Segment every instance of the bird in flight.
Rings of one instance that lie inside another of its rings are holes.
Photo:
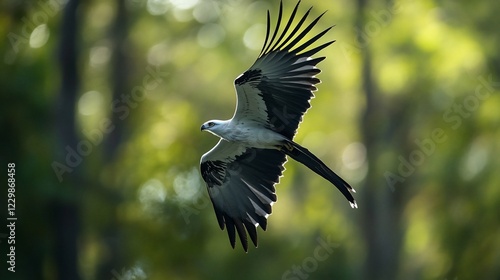
[[[297,13],[300,0],[296,5],[284,28],[280,31],[284,5],[280,2],[278,18],[274,32],[270,35],[270,13],[267,11],[267,29],[266,36],[261,52],[254,64],[234,81],[237,97],[237,107],[231,120],[211,120],[201,125],[201,131],[207,131],[221,138],[216,146],[202,156],[200,166],[202,177],[206,183],[219,225],[222,230],[226,228],[231,246],[235,248],[235,236],[237,232],[244,250],[248,251],[247,231],[253,243],[257,247],[257,229],[258,225],[265,231],[267,227],[267,219],[271,213],[273,203],[277,201],[275,186],[282,174],[288,156],[304,165],[336,186],[347,199],[353,208],[357,208],[356,202],[351,194],[354,190],[348,183],[336,174],[309,150],[294,142],[293,138],[306,111],[311,107],[310,100],[320,80],[314,76],[321,72],[316,65],[326,57],[311,57],[335,41],[331,41],[312,48],[309,47],[328,32],[332,27],[327,28],[304,43],[300,43],[318,22],[324,13],[313,20],[300,31],[310,12],[312,7],[308,10],[292,28],[292,24]]]

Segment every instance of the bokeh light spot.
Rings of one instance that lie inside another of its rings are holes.
[[[78,112],[83,115],[87,115],[88,116],[97,113],[102,106],[104,102],[104,99],[101,93],[97,91],[91,91],[84,93],[80,98],[78,102]]]
[[[225,36],[225,31],[220,25],[212,23],[210,24],[206,24],[200,28],[199,32],[198,33],[197,40],[199,45],[206,48],[212,48],[217,46],[223,41]]]
[[[244,34],[243,39],[244,45],[248,48],[254,50],[259,50],[262,46],[262,39],[265,33],[265,25],[261,24],[256,24],[248,28]]]
[[[49,39],[50,33],[49,29],[46,24],[41,24],[34,29],[31,34],[30,37],[29,43],[30,47],[35,48],[39,48],[45,45]]]

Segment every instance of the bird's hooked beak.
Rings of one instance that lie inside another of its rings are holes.
[[[207,128],[205,124],[203,124],[200,129],[200,131],[203,131],[207,129],[205,128]]]

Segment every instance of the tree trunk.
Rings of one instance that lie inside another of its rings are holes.
[[[369,42],[364,42],[362,38],[357,38],[362,44],[361,52],[362,64],[362,88],[366,98],[366,106],[360,127],[365,147],[366,145],[369,168],[362,194],[360,208],[362,212],[362,229],[366,241],[367,255],[364,266],[362,279],[384,280],[398,278],[399,257],[402,241],[403,232],[400,225],[401,215],[401,205],[400,201],[403,193],[399,189],[395,192],[390,189],[383,175],[385,171],[393,166],[378,166],[377,160],[390,145],[395,142],[393,138],[402,136],[393,134],[398,124],[404,120],[397,117],[398,111],[387,108],[388,100],[384,100],[382,96],[378,94],[376,85],[372,76],[372,62]],[[356,19],[356,30],[364,30],[367,23],[365,19],[366,0],[358,0],[358,7]],[[397,150],[399,147],[391,147]]]
[[[61,24],[61,38],[59,48],[59,60],[62,84],[55,116],[56,132],[56,161],[66,163],[66,147],[76,148],[78,143],[75,126],[75,112],[77,95],[79,88],[79,78],[77,66],[78,51],[77,46],[77,39],[79,33],[77,11],[79,4],[79,0],[69,0],[63,11],[63,18]],[[63,195],[57,196],[50,206],[52,214],[55,240],[54,241],[54,257],[56,264],[57,279],[80,279],[78,271],[78,255],[77,240],[80,229],[80,205],[77,193],[81,187],[78,180],[79,166],[75,166],[71,173],[66,173],[59,187],[62,193],[70,193],[69,198]]]
[[[129,45],[128,36],[128,20],[125,0],[117,0],[115,19],[110,31],[110,35],[112,42],[112,46],[111,73],[113,93],[112,101],[123,100],[122,96],[131,94],[129,83],[129,57],[127,53]],[[112,278],[120,273],[129,266],[125,256],[126,251],[122,234],[122,225],[117,216],[116,210],[122,201],[120,193],[115,192],[116,188],[108,186],[101,186],[101,187],[112,191],[107,198],[107,210],[111,211],[109,216],[110,220],[102,233],[103,238],[102,240],[106,246],[109,257],[102,262],[99,267],[96,278],[101,279]],[[121,119],[119,114],[111,113],[110,118],[114,129],[105,135],[103,149],[103,165],[112,165],[115,159],[116,153],[119,147],[124,140],[124,133],[128,119]],[[135,108],[129,108],[131,112]]]

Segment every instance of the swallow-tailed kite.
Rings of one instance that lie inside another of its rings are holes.
[[[347,199],[353,208],[358,207],[350,192],[354,192],[353,188],[307,149],[292,141],[304,113],[311,107],[309,102],[320,80],[314,76],[321,72],[316,65],[326,57],[313,58],[312,56],[335,41],[328,42],[313,48],[308,48],[329,31],[331,27],[319,33],[304,43],[300,43],[316,24],[324,13],[320,15],[299,32],[310,12],[312,6],[292,29],[292,23],[298,10],[299,1],[282,31],[279,32],[283,10],[281,2],[275,30],[270,38],[270,15],[268,10],[266,39],[260,54],[252,67],[235,79],[237,107],[231,120],[212,120],[203,124],[201,128],[221,138],[215,147],[202,156],[200,166],[202,177],[206,183],[219,225],[222,230],[226,227],[231,246],[235,247],[235,233],[237,232],[245,252],[248,248],[247,231],[255,246],[257,246],[257,226],[261,226],[264,231],[267,227],[267,219],[271,213],[273,203],[277,201],[275,186],[282,174],[287,155],[303,164],[336,186]]]

